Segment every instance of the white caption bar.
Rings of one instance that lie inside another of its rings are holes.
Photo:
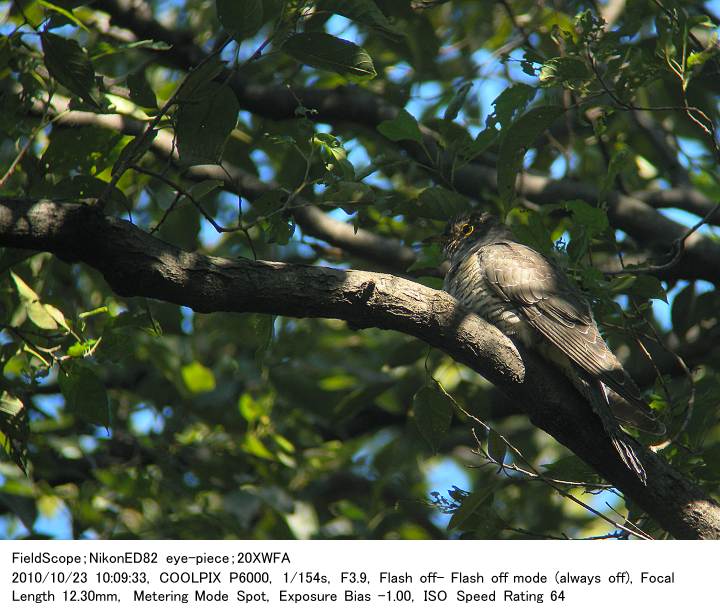
[[[353,613],[370,608],[385,614],[437,615],[439,610],[451,609],[452,613],[519,614],[606,614],[619,608],[623,614],[636,609],[656,615],[699,610],[716,599],[718,542],[561,541],[424,541],[141,541],[7,541],[0,543],[0,614],[49,614],[72,610],[74,614],[134,614],[188,613],[199,608],[212,608],[214,614],[276,614],[281,609],[292,609],[292,615]]]

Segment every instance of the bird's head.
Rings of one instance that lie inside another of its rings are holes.
[[[495,216],[486,212],[473,211],[473,212],[461,214],[449,223],[443,236],[443,250],[446,257],[452,261],[463,257],[471,249],[476,246],[481,246],[502,239],[511,239],[512,235],[509,229],[499,222]]]

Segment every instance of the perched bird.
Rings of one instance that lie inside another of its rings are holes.
[[[559,267],[539,252],[517,241],[509,228],[487,213],[474,212],[460,216],[449,225],[444,236],[444,252],[450,264],[443,288],[468,308],[499,328],[506,335],[537,351],[546,359],[557,365],[586,399],[601,419],[606,431],[623,462],[646,484],[646,474],[628,437],[620,430],[618,422],[654,434],[664,434],[665,428],[642,398],[640,391],[602,338],[588,302]]]

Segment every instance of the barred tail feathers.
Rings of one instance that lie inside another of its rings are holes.
[[[600,418],[604,428],[621,460],[639,479],[643,485],[647,485],[647,477],[646,472],[628,436],[621,430],[616,419],[612,413],[609,395],[609,390],[605,384],[599,381],[590,382],[578,374],[575,380],[577,385],[581,385],[581,392],[590,403],[593,410]]]

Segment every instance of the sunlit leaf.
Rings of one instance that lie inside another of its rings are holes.
[[[182,367],[181,372],[184,384],[192,394],[198,394],[214,390],[216,386],[216,382],[212,370],[195,361]]]
[[[403,109],[401,109],[393,120],[385,120],[378,125],[378,132],[392,141],[400,141],[407,140],[422,143],[422,133],[416,119],[410,113]]]

